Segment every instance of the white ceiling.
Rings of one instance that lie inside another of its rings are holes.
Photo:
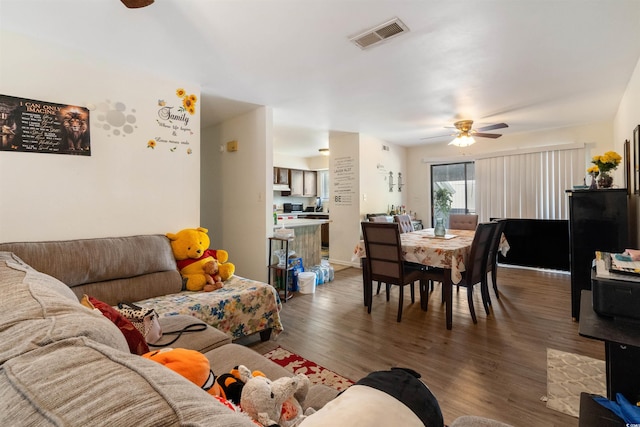
[[[474,119],[478,126],[506,121],[510,128],[497,131],[505,134],[611,120],[640,55],[640,0],[157,0],[151,6],[135,10],[125,8],[119,0],[0,0],[0,28],[60,45],[60,56],[67,50],[82,51],[88,61],[93,58],[173,79],[201,84],[202,126],[212,125],[261,105],[274,107],[275,151],[301,156],[315,156],[319,148],[327,146],[329,132],[360,132],[403,146],[447,143],[451,137],[420,139],[450,133],[445,128],[458,119]],[[411,31],[366,50],[359,49],[348,38],[395,17],[400,18]]]

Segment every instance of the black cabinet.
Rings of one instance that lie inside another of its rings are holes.
[[[581,290],[591,290],[591,268],[596,251],[619,253],[626,249],[629,241],[628,226],[628,197],[626,189],[600,189],[598,190],[568,190],[570,219],[569,224],[571,291],[571,303],[572,317],[578,320],[580,311],[580,298]]]

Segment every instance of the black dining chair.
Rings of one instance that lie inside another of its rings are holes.
[[[486,270],[487,258],[489,254],[489,249],[495,230],[498,225],[496,222],[485,222],[477,225],[467,261],[465,264],[466,269],[462,274],[462,280],[457,284],[457,288],[462,287],[467,288],[467,297],[471,316],[474,324],[477,322],[473,300],[473,290],[475,285],[480,285],[483,305],[487,315],[490,314],[486,290],[487,286],[486,275]],[[437,268],[433,268],[429,271],[438,270]],[[444,302],[444,293],[442,298]]]
[[[500,298],[497,283],[497,261],[500,243],[507,221],[506,219],[496,219],[492,221],[497,223],[494,232],[489,249],[489,253],[487,259],[486,270],[486,274],[491,273],[492,286],[495,294],[498,299]],[[488,284],[485,280],[485,286],[483,291],[485,292],[488,303],[491,304],[488,288]]]
[[[421,305],[426,311],[428,294],[425,290],[428,281],[434,277],[429,270],[412,264],[407,264],[403,260],[399,225],[394,223],[361,222],[365,245],[367,263],[366,263],[368,283],[363,284],[369,293],[364,296],[368,299],[368,312],[371,313],[372,303],[372,281],[384,282],[387,287],[394,284],[400,288],[397,322],[401,322],[404,299],[404,286],[411,285],[411,302],[415,303],[415,282],[420,281],[420,291]],[[390,299],[387,293],[387,301]]]

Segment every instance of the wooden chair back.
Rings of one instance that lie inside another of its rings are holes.
[[[397,223],[381,222],[362,222],[362,227],[366,253],[369,266],[370,279],[386,283],[400,284],[403,278],[403,261],[399,227]]]
[[[464,230],[475,230],[478,224],[478,214],[449,214],[449,227],[447,227],[451,229]]]

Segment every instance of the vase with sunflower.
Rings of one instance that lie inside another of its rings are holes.
[[[599,170],[597,166],[593,165],[595,166],[590,167],[587,169],[587,173],[591,176],[591,183],[589,189],[596,189],[598,188],[597,183],[597,178],[599,174]]]
[[[598,188],[610,188],[613,184],[613,178],[610,173],[617,168],[621,161],[621,156],[614,151],[609,151],[601,155],[597,155],[593,157],[591,162],[597,167],[597,172],[599,173],[598,184]],[[586,171],[593,169],[593,166]]]

